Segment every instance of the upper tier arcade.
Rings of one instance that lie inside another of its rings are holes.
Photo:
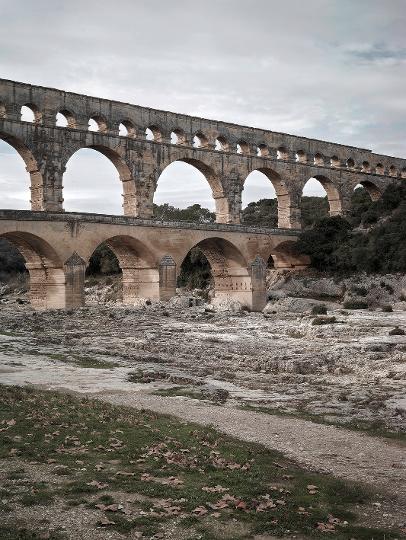
[[[308,179],[313,177],[319,180],[327,192],[331,216],[348,212],[352,192],[357,184],[362,184],[375,200],[389,184],[406,178],[406,160],[377,154],[369,150],[255,128],[164,111],[22,83],[0,79],[0,138],[11,144],[21,155],[31,176],[31,201],[33,210],[63,212],[63,176],[69,158],[81,148],[92,148],[106,155],[117,168],[122,184],[124,215],[144,218],[152,218],[154,194],[160,174],[173,161],[182,161],[193,165],[203,173],[211,187],[216,206],[217,222],[238,224],[240,220],[241,196],[246,178],[252,171],[259,170],[267,176],[274,186],[278,200],[279,226],[285,228],[300,228],[300,199],[303,188]],[[21,121],[21,106],[28,106],[33,112],[34,122]],[[60,112],[66,119],[64,128],[56,125],[56,116]],[[91,118],[96,122],[99,131],[88,131]]]

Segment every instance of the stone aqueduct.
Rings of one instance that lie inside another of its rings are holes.
[[[174,113],[22,83],[0,79],[0,138],[14,147],[24,160],[31,179],[31,211],[0,210],[0,235],[14,243],[24,256],[30,275],[31,301],[35,308],[79,306],[83,304],[84,271],[94,249],[102,242],[107,242],[118,258],[123,272],[123,302],[133,303],[135,297],[168,298],[174,294],[177,274],[183,259],[193,246],[200,245],[212,266],[217,296],[234,296],[253,310],[262,309],[265,301],[264,262],[272,255],[278,267],[302,267],[307,261],[294,255],[291,247],[300,228],[300,200],[305,183],[311,178],[318,179],[327,192],[331,215],[345,214],[349,210],[352,191],[360,183],[376,200],[388,185],[406,178],[406,160],[375,154],[369,150]],[[123,217],[65,213],[63,207],[63,177],[68,159],[82,148],[91,148],[104,154],[117,168],[122,183]],[[174,161],[182,161],[194,166],[204,174],[211,188],[216,208],[216,224],[202,225],[153,222],[153,199],[160,174]],[[247,228],[240,225],[241,197],[245,179],[254,170],[262,171],[274,186],[278,201],[278,229]],[[21,121],[21,109],[24,105],[33,111],[34,122]],[[66,118],[66,126],[55,125],[58,112]],[[88,131],[91,118],[96,122],[99,131]],[[152,135],[152,139],[145,138],[147,129]]]

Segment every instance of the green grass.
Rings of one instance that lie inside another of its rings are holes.
[[[19,461],[47,463],[50,471],[62,465],[67,466],[72,476],[58,476],[58,482],[36,484],[23,494],[17,489],[26,479],[8,481],[10,504],[53,504],[53,498],[65,500],[67,508],[71,506],[121,503],[134,493],[140,502],[135,504],[148,515],[126,514],[105,510],[103,514],[115,523],[109,527],[125,534],[134,529],[142,531],[147,538],[166,529],[169,523],[181,530],[189,529],[188,538],[217,539],[214,527],[221,527],[225,532],[222,538],[251,538],[256,534],[284,535],[288,530],[309,537],[326,537],[316,527],[316,523],[326,523],[331,515],[349,522],[348,526],[337,525],[334,539],[402,538],[397,531],[377,531],[355,526],[354,506],[366,503],[373,496],[364,487],[325,475],[307,472],[278,452],[250,443],[245,443],[219,433],[212,429],[180,421],[168,416],[109,405],[96,400],[82,399],[65,394],[2,386],[0,396],[0,422],[9,427],[0,433],[0,458],[10,460],[10,469],[16,471],[15,455]],[[175,518],[159,505],[162,499],[179,508]],[[36,539],[30,532],[13,537],[6,530],[0,538]],[[257,512],[258,505],[269,499],[275,500],[275,507],[268,507],[262,512]],[[225,508],[214,509],[210,506],[219,502],[225,495],[230,497]],[[193,511],[198,507],[204,507],[207,514],[198,517]],[[310,484],[318,487],[312,495],[307,488]],[[206,490],[220,485],[227,491]],[[129,494],[122,500],[117,500],[117,493]],[[243,533],[235,533],[237,525]]]
[[[105,369],[111,369],[120,365],[115,362],[104,360],[99,359],[88,356],[72,354],[67,355],[60,353],[55,353],[47,356],[51,359],[65,363],[68,363],[80,367],[84,368]]]

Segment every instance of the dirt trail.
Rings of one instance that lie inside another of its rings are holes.
[[[181,398],[169,398],[138,393],[114,393],[91,396],[114,404],[149,409],[156,412],[174,415],[184,420],[212,426],[225,433],[246,441],[256,442],[279,451],[312,469],[319,471],[330,472],[336,476],[355,481],[360,481],[398,497],[400,501],[406,502],[406,447],[397,441],[370,436],[342,428],[314,423],[306,420],[264,414],[227,407],[214,406],[192,400]]]

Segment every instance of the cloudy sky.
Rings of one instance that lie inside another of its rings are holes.
[[[138,104],[359,146],[395,156],[406,156],[406,0],[254,0],[206,0],[202,3],[183,0],[116,0],[112,2],[105,0],[0,0],[2,27],[0,34],[0,77],[74,91]],[[66,209],[121,213],[121,193],[116,171],[108,160],[93,150],[82,150],[70,160],[64,181]],[[160,178],[156,201],[184,207],[195,202],[212,207],[209,187],[198,172],[184,165],[174,164]],[[28,208],[28,177],[21,160],[10,147],[0,141],[0,207]],[[274,194],[269,184],[258,172],[250,178],[244,191],[244,203]],[[318,190],[310,183],[310,191]]]

